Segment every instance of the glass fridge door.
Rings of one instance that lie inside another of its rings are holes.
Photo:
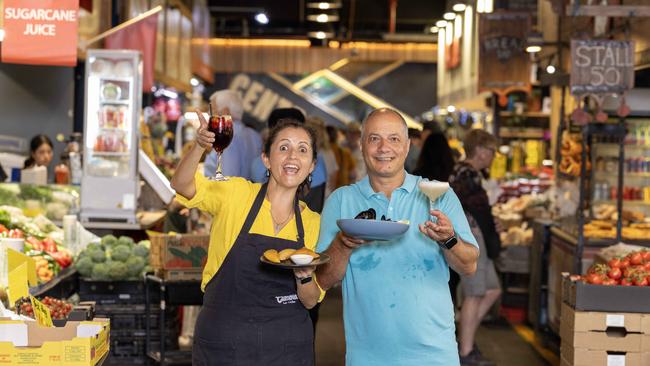
[[[118,177],[127,179],[135,175],[134,164],[130,164],[132,158],[134,146],[134,134],[137,121],[133,120],[136,98],[136,85],[138,69],[138,61],[129,55],[112,54],[95,54],[89,55],[88,65],[87,96],[87,115],[85,137],[85,157],[86,161],[84,174],[88,176],[103,177]]]

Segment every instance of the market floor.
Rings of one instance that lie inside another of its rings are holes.
[[[497,366],[550,366],[535,350],[532,346],[519,336],[511,326],[504,321],[498,321],[481,327],[478,332],[476,342],[485,356],[495,362]],[[342,302],[340,289],[329,290],[327,296],[320,309],[316,335],[316,366],[339,366],[344,365],[345,345],[342,315]]]

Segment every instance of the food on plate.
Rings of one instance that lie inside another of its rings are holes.
[[[295,249],[287,248],[288,249],[284,249],[279,252],[279,257],[280,261],[284,261],[288,259],[294,254],[296,250]]]
[[[279,253],[274,249],[268,249],[270,250],[266,250],[263,254],[264,258],[265,258],[269,261],[275,263],[280,263]]]
[[[440,196],[446,192],[449,188],[449,182],[430,181],[426,181],[422,180],[424,181],[420,181],[419,186],[420,190],[432,201],[434,201]]]
[[[308,254],[292,254],[290,258],[292,262],[298,265],[306,265],[310,263],[314,260],[314,257]]]
[[[369,208],[368,210],[360,212],[360,213],[355,216],[355,219],[367,219],[372,220],[376,219],[376,212],[373,208]]]

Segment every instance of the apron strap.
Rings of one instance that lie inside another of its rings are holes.
[[[253,204],[247,216],[244,224],[242,228],[240,233],[244,234],[248,234],[262,205],[268,187],[268,183],[264,183],[261,188],[257,195]],[[303,225],[298,197],[296,196],[294,203],[294,211],[296,222],[298,236],[296,241],[304,247],[304,229]]]

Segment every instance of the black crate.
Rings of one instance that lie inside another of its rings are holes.
[[[650,289],[646,286],[641,287],[637,286],[607,286],[582,283],[582,281],[571,281],[570,277],[568,273],[562,273],[562,300],[573,308],[580,311],[615,312],[644,313],[650,313]]]
[[[115,356],[111,354],[106,360],[103,364],[103,366],[148,366],[153,364],[149,358],[144,356],[134,357],[121,357]]]
[[[115,304],[145,304],[145,286],[144,281],[140,280],[136,281],[97,281],[81,278],[79,281],[79,295],[82,301],[95,301],[99,304],[104,304],[108,305]],[[160,297],[157,291],[150,292],[150,301],[155,302],[160,302]]]

